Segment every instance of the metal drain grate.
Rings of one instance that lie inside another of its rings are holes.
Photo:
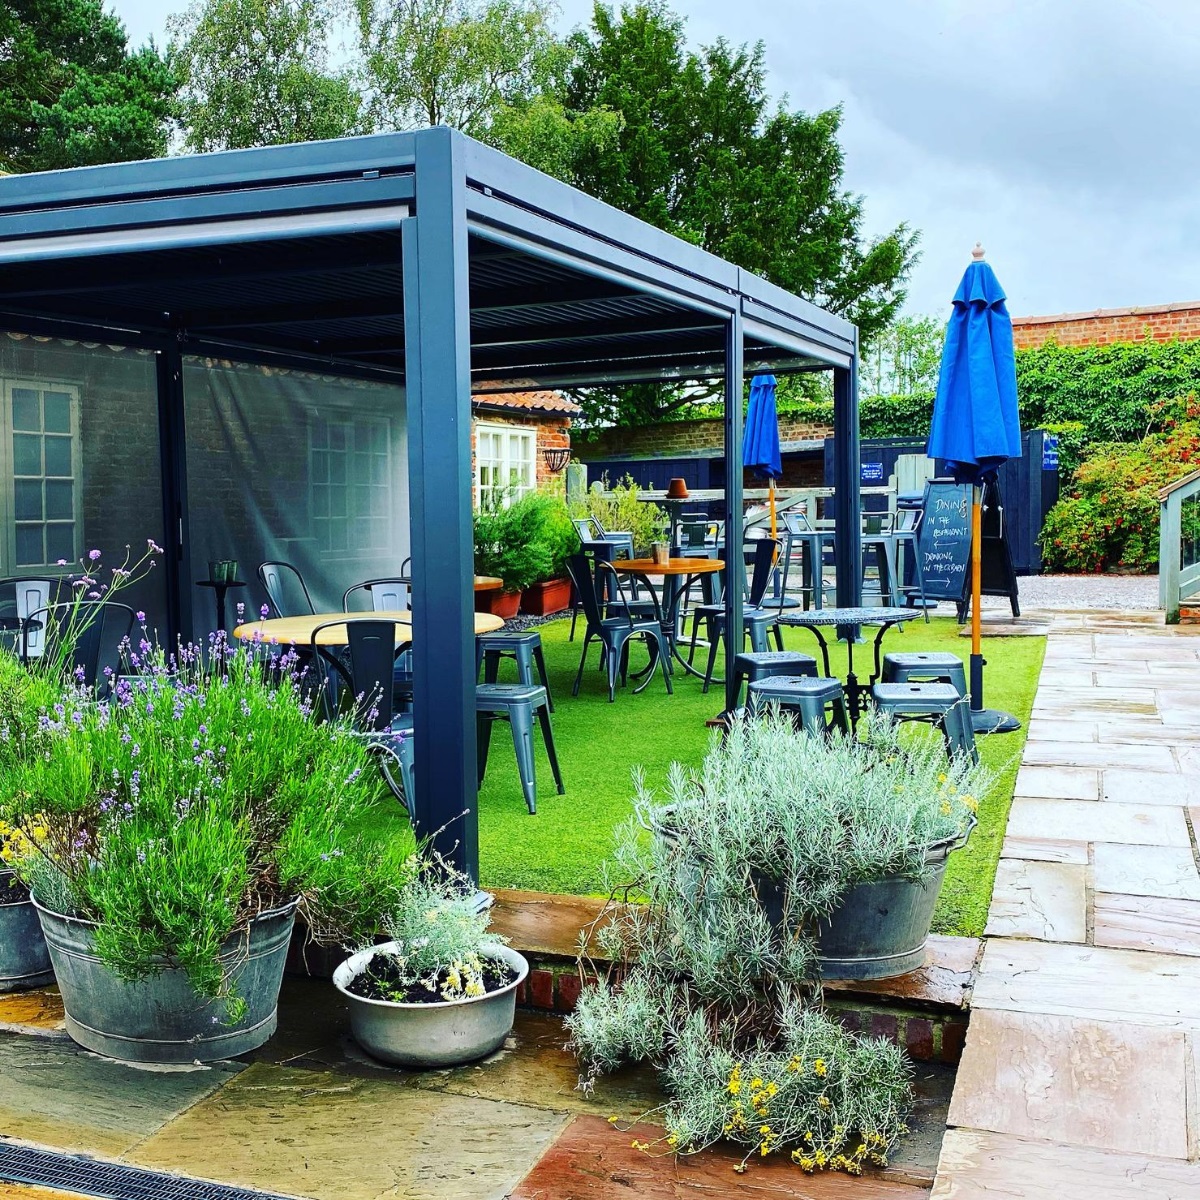
[[[94,1160],[89,1158],[32,1149],[0,1138],[0,1181],[54,1188],[112,1200],[292,1200],[276,1194],[229,1186]]]

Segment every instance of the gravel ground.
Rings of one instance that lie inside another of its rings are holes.
[[[1085,609],[1156,610],[1158,606],[1158,577],[1154,575],[1049,575],[1022,577],[1018,579],[1021,609]],[[983,609],[1004,608],[1008,606],[1008,598],[984,596]]]

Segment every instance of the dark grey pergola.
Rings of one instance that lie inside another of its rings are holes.
[[[413,132],[0,178],[0,329],[122,343],[156,350],[170,633],[190,630],[191,590],[182,574],[189,544],[181,357],[208,354],[402,383],[406,389],[409,453],[418,822],[443,852],[475,872],[477,856],[473,614],[471,392],[674,379],[724,379],[728,512],[741,512],[742,380],[751,373],[833,370],[836,432],[835,500],[838,603],[850,607],[861,600],[856,327],[745,271],[444,127]],[[741,627],[741,593],[726,588],[729,628]]]

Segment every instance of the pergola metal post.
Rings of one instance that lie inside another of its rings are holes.
[[[466,181],[460,142],[448,129],[436,128],[416,134],[416,215],[403,225],[404,301],[412,579],[416,821],[418,835],[433,837],[433,848],[447,860],[478,879],[478,850],[471,448],[470,331]]]
[[[857,364],[857,335],[856,331],[854,359],[849,367],[834,369],[834,511],[835,521],[834,544],[837,567],[836,582],[836,599],[838,607],[859,607],[862,597],[860,453]]]
[[[189,570],[188,523],[182,353],[177,340],[173,340],[156,352],[156,372],[163,514],[164,582],[167,606],[167,647],[175,647],[180,638],[189,642],[193,636],[192,593],[188,576]]]
[[[738,701],[733,669],[733,659],[742,647],[743,595],[741,582],[744,565],[742,545],[743,473],[742,467],[744,344],[743,318],[739,307],[732,313],[725,327],[724,438],[726,510],[725,533],[726,576],[725,599],[726,660],[725,667],[725,711],[732,712]]]

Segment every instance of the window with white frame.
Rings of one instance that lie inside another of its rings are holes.
[[[0,500],[6,536],[0,546],[0,571],[10,575],[53,566],[62,561],[73,563],[80,554],[79,540],[81,529],[81,485],[78,389],[72,385],[45,381],[7,380],[0,385],[0,473],[7,482]]]
[[[532,429],[480,423],[476,429],[476,504],[482,508],[504,506],[536,488],[536,431]]]
[[[392,544],[392,452],[391,421],[385,417],[347,416],[343,418],[313,414],[309,423],[309,498],[313,534],[320,552],[334,556],[355,556],[364,552],[389,551]]]

